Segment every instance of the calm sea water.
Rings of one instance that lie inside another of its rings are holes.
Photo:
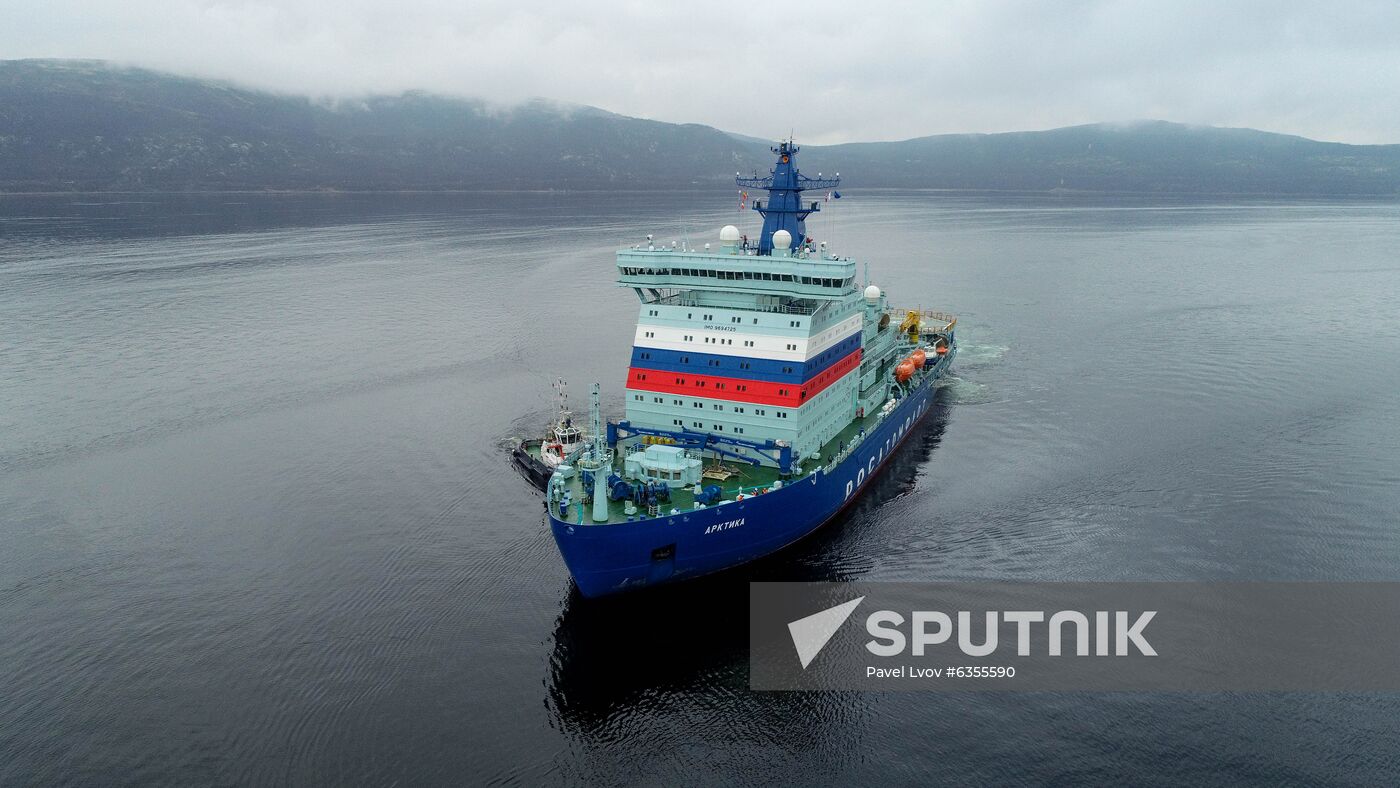
[[[739,217],[728,194],[219,197],[0,197],[0,784],[519,783],[1133,782],[1400,783],[1400,696],[1306,694],[757,694],[747,691],[747,579],[1400,580],[1400,205],[853,192],[812,223],[813,233],[869,263],[870,278],[903,302],[958,312],[962,354],[930,420],[859,508],[795,548],[746,570],[652,594],[590,604],[574,594],[542,519],[540,500],[507,466],[508,438],[537,432],[550,410],[550,381],[564,375],[581,405],[589,382],[602,381],[610,414],[617,415],[636,301],[612,283],[612,250],[652,234],[703,241]]]

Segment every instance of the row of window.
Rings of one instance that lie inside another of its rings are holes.
[[[744,280],[785,282],[836,288],[851,286],[853,278],[832,278],[801,276],[786,274],[778,274],[767,271],[721,271],[705,269],[677,268],[623,267],[623,274],[629,276],[686,276],[715,278],[728,281],[740,281]]]
[[[746,414],[746,406],[730,405],[732,412],[739,414]],[[768,415],[767,409],[756,408],[752,415],[763,416]],[[717,403],[712,403],[713,410],[724,411],[727,406]],[[698,400],[691,403],[693,408],[704,408],[704,403]],[[634,401],[645,402],[645,396],[641,394],[634,394]],[[664,398],[654,396],[652,402],[659,404],[664,404]],[[679,399],[672,399],[673,405],[683,406],[685,400]],[[787,414],[782,411],[775,411],[776,418],[787,418]],[[674,423],[679,424],[681,420],[675,420]]]
[[[838,375],[836,370],[828,368],[811,380],[806,384],[823,384]],[[726,382],[718,382],[714,382],[713,388],[720,391],[727,390],[730,385]],[[643,372],[634,372],[634,379],[638,381],[646,381],[649,373]],[[737,392],[746,392],[748,388],[747,384],[741,384],[735,383],[732,389]],[[693,385],[698,388],[707,388],[710,382],[703,380],[694,380]],[[686,385],[686,377],[673,377],[674,385]],[[777,392],[778,396],[790,396],[791,390],[787,388],[779,388]],[[805,385],[800,391],[800,398],[805,399],[807,395],[807,389]],[[845,370],[839,374],[843,375],[851,370]],[[695,407],[703,407],[697,403]],[[675,404],[681,404],[678,399]]]
[[[702,341],[706,344],[715,344],[733,346],[734,339],[710,337],[704,337]],[[799,345],[792,343],[787,343],[784,348],[789,351],[798,351]],[[756,346],[756,340],[743,340],[743,347],[749,347],[751,348]],[[682,335],[682,341],[687,342],[694,342],[694,335]],[[655,337],[655,331],[644,331],[644,337],[650,339]]]
[[[845,350],[839,346],[833,346],[812,359],[815,363],[820,364],[830,360],[834,354]],[[734,340],[704,338],[706,343],[723,344],[732,345]],[[717,359],[708,361],[708,366],[722,367],[722,361]],[[747,362],[739,362],[738,369],[749,369],[751,365]],[[789,343],[785,346],[787,350],[793,351],[797,350],[797,345]],[[650,359],[652,355],[648,352],[641,352],[640,359]],[[784,366],[783,373],[791,373],[794,369],[790,366]],[[754,341],[744,341],[744,347],[750,347],[754,346]],[[647,338],[654,338],[654,332],[649,331],[644,333]],[[681,357],[680,361],[685,364],[689,363],[689,357]],[[693,336],[687,335],[682,338],[686,341],[693,341]]]
[[[817,364],[822,364],[829,360],[833,354],[837,352],[838,348],[831,348],[812,360]],[[707,366],[719,368],[723,367],[723,359],[711,359],[707,361]],[[740,361],[735,365],[738,370],[748,370],[752,368],[752,362]],[[640,360],[651,360],[651,352],[642,352],[637,355]],[[794,370],[794,366],[786,365],[781,368],[783,374],[791,374]],[[682,364],[690,364],[689,356],[683,356],[678,360]]]
[[[711,424],[712,431],[721,432],[725,431],[724,425],[716,424]],[[695,421],[690,424],[695,428],[700,429],[704,429],[704,423],[699,421]],[[743,434],[745,430],[741,427],[735,426],[731,429],[734,433]],[[673,419],[673,425],[683,427],[684,425],[683,420],[679,419]]]

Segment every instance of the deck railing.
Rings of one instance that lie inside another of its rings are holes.
[[[742,307],[744,311],[759,311],[773,313],[808,315],[815,313],[820,306],[818,303],[806,300],[799,300],[776,305],[768,304]],[[646,300],[645,304],[675,305],[702,308],[726,308],[710,304],[701,304],[696,297],[688,293],[679,293]]]
[[[957,319],[954,315],[936,310],[899,308],[890,307],[886,311],[890,316],[891,322],[897,325],[905,319],[909,312],[914,312],[921,318],[921,322],[925,320],[938,322],[944,326],[943,330],[950,328],[956,323]]]

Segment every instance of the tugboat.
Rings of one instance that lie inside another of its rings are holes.
[[[732,224],[721,229],[717,251],[649,242],[617,252],[618,285],[632,289],[641,302],[627,377],[625,419],[603,426],[597,383],[591,391],[589,439],[552,470],[545,494],[549,523],[561,555],[582,595],[595,597],[701,576],[758,559],[806,536],[853,502],[929,411],[937,380],[948,372],[956,354],[955,317],[938,312],[893,308],[881,287],[857,280],[857,263],[807,235],[805,219],[821,209],[821,201],[803,202],[804,190],[835,190],[840,179],[802,176],[795,162],[800,149],[788,140],[772,148],[778,159],[768,177],[736,178],[739,187],[769,192],[752,206],[763,219],[761,236],[752,244]]]
[[[586,434],[573,423],[573,412],[568,408],[566,384],[561,377],[553,385],[558,395],[558,410],[554,421],[546,428],[542,439],[523,440],[517,443],[512,452],[512,460],[524,477],[539,489],[543,490],[555,468],[564,462],[566,458],[584,446],[587,438]]]

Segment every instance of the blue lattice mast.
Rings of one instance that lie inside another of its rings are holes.
[[[787,230],[792,238],[792,247],[797,248],[806,240],[805,220],[808,215],[820,210],[820,201],[813,201],[804,206],[801,195],[804,190],[833,188],[840,184],[839,173],[831,178],[809,178],[800,174],[795,161],[799,148],[790,140],[769,149],[778,155],[778,161],[768,177],[748,177],[736,176],[736,183],[741,187],[768,190],[768,200],[755,200],[752,207],[765,218],[758,246],[759,255],[771,255],[773,234],[779,230]]]

